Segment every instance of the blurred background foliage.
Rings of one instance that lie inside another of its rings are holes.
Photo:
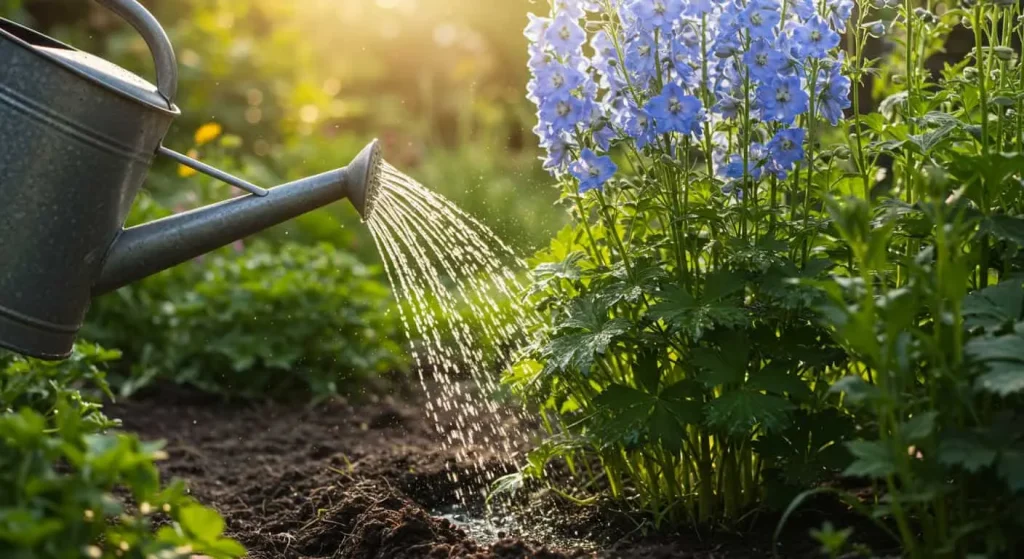
[[[266,187],[344,166],[373,138],[381,139],[387,160],[484,222],[522,254],[532,253],[566,223],[564,213],[554,205],[558,193],[538,164],[532,110],[525,99],[526,49],[522,32],[532,0],[301,0],[144,0],[168,32],[175,47],[181,75],[177,103],[182,111],[164,144]],[[208,342],[209,351],[191,350],[173,342],[179,318],[194,309],[196,285],[204,285],[204,298],[223,296],[225,309],[244,296],[252,285],[216,286],[239,278],[217,270],[267,270],[267,255],[283,267],[319,263],[301,249],[353,255],[367,270],[338,254],[326,254],[330,261],[347,263],[320,288],[317,270],[281,276],[299,284],[289,291],[302,299],[302,329],[343,340],[357,330],[356,353],[341,354],[335,366],[324,355],[285,365],[298,373],[285,384],[308,387],[318,396],[337,391],[328,374],[333,366],[338,382],[384,367],[402,368],[394,347],[384,342],[401,336],[393,317],[380,311],[393,306],[384,284],[380,260],[369,233],[349,203],[337,203],[96,301],[83,336],[124,351],[121,391],[130,393],[158,376],[216,391],[237,392],[236,375],[263,374],[273,359],[259,353],[258,339],[277,336],[287,346],[287,321],[264,326],[258,321],[225,319],[233,329]],[[97,2],[88,0],[0,0],[0,14],[116,63],[154,82],[152,60],[141,36]],[[241,194],[233,188],[158,158],[128,224],[135,224]],[[369,314],[346,318],[341,332],[330,308],[315,313],[312,307],[348,304]],[[340,286],[354,270],[359,278],[350,290]],[[209,370],[210,380],[195,376],[194,370]],[[220,307],[213,299],[204,302],[212,310]],[[361,362],[366,371],[347,371]]]
[[[267,187],[345,165],[372,138],[382,139],[387,160],[462,206],[526,252],[541,246],[562,225],[563,213],[552,206],[557,195],[537,163],[531,111],[524,98],[526,48],[521,32],[532,1],[479,2],[474,0],[305,0],[296,3],[268,0],[148,0],[143,2],[161,21],[175,46],[181,75],[177,103],[183,112],[164,143],[183,152],[195,147],[199,157]],[[152,81],[152,64],[145,44],[136,32],[96,2],[85,0],[4,0],[0,14],[40,30],[74,46],[105,57]],[[301,242],[327,241],[376,257],[368,235],[354,227],[359,218],[345,203],[277,228],[272,236],[299,235]],[[231,193],[204,176],[180,177],[175,164],[157,160],[146,190],[171,209],[181,210]],[[219,124],[228,141],[195,146],[195,131],[208,122]]]

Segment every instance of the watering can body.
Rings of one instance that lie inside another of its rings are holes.
[[[158,78],[155,86],[129,72],[10,21],[0,19],[0,346],[43,359],[67,358],[93,297],[347,196],[366,217],[368,192],[376,183],[380,155],[375,141],[350,166],[266,191],[163,148],[162,141],[179,111],[173,102],[177,80],[171,43],[148,11],[132,0],[102,1],[140,31],[153,52]],[[126,230],[122,228],[157,153],[163,153],[250,191],[249,195]]]

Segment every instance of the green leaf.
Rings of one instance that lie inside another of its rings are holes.
[[[994,215],[986,218],[982,224],[982,231],[987,232],[998,239],[1005,241],[1010,241],[1021,247],[1024,247],[1024,218],[1004,215]]]
[[[707,373],[700,376],[701,382],[710,387],[743,382],[746,372],[749,356],[749,345],[745,336],[735,336],[733,344],[727,344],[724,349],[716,349],[703,347],[692,350],[689,359],[690,364],[707,370]]]
[[[906,422],[902,424],[901,431],[906,440],[913,443],[919,443],[928,438],[934,430],[936,420],[938,416],[938,411],[929,411],[916,415]]]
[[[583,252],[577,251],[573,251],[566,255],[564,259],[557,262],[540,264],[534,270],[535,277],[540,281],[555,279],[562,279],[573,281],[580,279],[581,275],[581,269],[578,263],[587,257]]]
[[[1007,450],[1002,453],[999,459],[998,466],[999,475],[1008,483],[1010,489],[1015,492],[1024,491],[1024,451],[1016,450]]]
[[[747,313],[740,305],[738,294],[743,287],[743,282],[738,275],[723,273],[708,278],[704,296],[698,302],[684,288],[674,285],[665,288],[659,294],[661,300],[649,310],[648,317],[657,320],[663,320],[697,340],[707,331],[720,326],[728,328],[741,326],[746,323]]]
[[[881,393],[877,387],[869,383],[859,376],[851,376],[844,377],[832,385],[829,390],[830,393],[845,393],[848,402],[852,404],[859,405],[876,401],[881,397]]]
[[[787,424],[788,412],[795,408],[790,402],[777,396],[744,390],[735,390],[724,394],[707,405],[707,421],[710,426],[723,430],[732,435],[749,435],[754,427],[761,426],[767,431],[783,428]]]
[[[675,285],[671,285],[659,292],[660,302],[652,306],[647,315],[656,320],[660,319],[670,323],[680,321],[684,318],[685,314],[695,307],[695,300],[688,292],[685,288]]]
[[[783,362],[773,362],[762,370],[751,374],[746,384],[747,389],[762,390],[781,395],[788,394],[794,398],[798,399],[807,397],[811,395],[811,391],[807,384],[799,375],[796,368],[791,364]]]
[[[648,348],[643,350],[637,355],[635,364],[633,368],[634,379],[638,387],[643,389],[650,394],[657,394],[660,384],[661,370],[658,365],[659,351]]]
[[[181,509],[179,513],[179,520],[183,528],[198,539],[202,541],[216,541],[223,533],[225,526],[223,518],[215,511],[200,505],[190,505]]]
[[[896,472],[896,466],[894,457],[890,449],[880,441],[868,441],[860,440],[846,443],[847,447],[856,460],[848,466],[843,475],[851,477],[883,478]]]
[[[579,326],[596,327],[592,331],[581,333],[571,334],[553,338],[543,351],[547,361],[544,372],[564,371],[574,367],[583,374],[589,374],[595,357],[604,354],[609,346],[615,339],[629,331],[631,324],[627,319],[618,318],[599,324],[583,321],[570,321],[565,324],[572,326]]]
[[[659,402],[654,408],[648,420],[648,428],[651,438],[660,441],[663,447],[674,454],[681,452],[683,448],[683,440],[686,435],[685,425],[673,411],[663,403]]]
[[[975,389],[995,394],[1004,397],[1024,391],[1024,363],[994,362],[986,364],[987,372],[979,376],[975,382]]]
[[[656,402],[655,397],[624,385],[618,384],[611,384],[594,399],[594,404],[603,412],[599,418],[599,424],[598,429],[606,439],[619,440],[631,430],[646,423]]]
[[[959,466],[970,472],[975,473],[986,467],[991,466],[996,458],[996,451],[987,447],[976,437],[964,435],[955,435],[941,441],[938,450],[938,459],[940,463],[953,466]]]
[[[691,380],[682,380],[663,389],[658,397],[659,402],[667,406],[682,424],[687,425],[691,424],[695,425],[700,423],[703,416],[703,395],[701,387],[695,382]]]
[[[970,293],[964,300],[962,312],[964,317],[965,325],[969,328],[981,327],[986,329],[998,327],[1010,322],[1015,322],[1020,319],[1024,308],[1024,290],[1020,280],[1010,280]]]
[[[719,301],[742,290],[745,285],[743,277],[735,272],[723,269],[711,273],[705,278],[704,287],[704,292],[700,300],[708,303]]]

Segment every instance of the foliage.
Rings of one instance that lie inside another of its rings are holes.
[[[111,395],[104,367],[122,357],[119,351],[105,349],[97,345],[83,342],[76,344],[70,358],[61,362],[47,362],[25,358],[13,353],[0,351],[0,406],[0,412],[10,414],[28,408],[48,416],[55,414],[60,405],[92,427],[90,433],[117,426],[118,422],[109,419],[101,411],[102,406],[95,401],[99,398]]]
[[[203,263],[165,272],[96,302],[86,335],[110,345],[121,345],[132,360],[132,377],[121,389],[129,393],[159,377],[230,396],[249,397],[271,394],[281,396],[300,391],[320,398],[338,393],[343,382],[403,368],[398,324],[387,289],[377,281],[377,271],[360,263],[356,258],[325,244],[310,247],[288,244],[272,249],[257,241],[238,254],[229,249],[206,258]]]
[[[180,86],[176,102],[182,111],[164,144],[183,153],[193,149],[200,159],[267,188],[346,165],[371,138],[381,138],[387,159],[470,211],[517,246],[533,251],[564,219],[549,207],[554,195],[535,163],[537,149],[525,140],[531,125],[528,107],[519,90],[526,77],[521,33],[506,22],[520,20],[533,0],[513,0],[485,5],[473,0],[428,0],[387,2],[279,2],[268,0],[155,0],[144,2],[166,29],[178,55]],[[102,56],[152,81],[152,60],[141,36],[99,3],[76,0],[11,0],[0,3],[0,15],[37,28],[77,47]],[[263,240],[311,243],[325,241],[373,260],[378,255],[349,204],[333,204],[259,235]],[[202,175],[181,177],[176,163],[157,157],[146,186],[159,203],[176,211],[229,196],[232,189]],[[214,122],[229,141],[196,142],[195,132]],[[505,201],[514,201],[515,215],[507,214]]]
[[[866,508],[883,527],[893,531],[911,557],[1011,556],[1018,551],[1024,501],[1020,476],[1024,310],[1022,171],[1024,76],[1015,47],[1024,35],[1018,4],[980,1],[922,9],[909,2],[740,3],[639,0],[632,2],[556,2],[550,18],[532,18],[531,98],[539,105],[540,139],[575,220],[534,258],[534,301],[551,318],[504,380],[538,409],[552,437],[533,452],[519,475],[544,476],[547,461],[562,457],[586,483],[563,494],[588,502],[602,491],[621,499],[633,492],[655,521],[735,519],[747,506],[780,504],[839,475],[874,484],[876,499]],[[974,50],[933,77],[924,66],[958,22],[974,35]],[[861,87],[872,74],[892,77],[872,89],[882,99],[877,114],[860,112]],[[837,555],[852,534],[830,525],[814,533],[826,553]],[[871,36],[889,35],[902,48],[886,61],[864,56]],[[845,28],[848,53],[837,56],[838,34]],[[589,34],[594,55],[579,49]],[[767,83],[779,96],[761,95]]]
[[[8,354],[0,355],[0,386],[4,411],[0,415],[0,555],[13,558],[132,557],[187,558],[198,552],[217,559],[241,557],[246,552],[238,543],[223,536],[224,521],[215,511],[201,506],[188,497],[183,483],[177,481],[162,487],[155,463],[163,454],[160,443],[141,443],[135,436],[106,431],[117,424],[103,415],[99,402],[77,388],[107,391],[101,365],[117,358],[118,354],[83,342],[66,363],[45,363]],[[134,506],[125,504],[124,495],[130,496]]]
[[[844,357],[814,320],[812,305],[821,298],[810,289],[788,283],[789,277],[818,278],[834,265],[811,242],[823,226],[808,201],[827,184],[831,166],[805,167],[814,157],[818,126],[842,110],[849,84],[835,50],[850,6],[842,2],[828,3],[819,17],[812,2],[782,4],[762,1],[748,3],[558,3],[551,19],[534,17],[526,32],[532,43],[530,95],[538,107],[540,140],[548,152],[547,166],[560,181],[576,221],[534,259],[534,295],[551,319],[506,381],[541,407],[549,426],[562,432],[560,443],[535,452],[534,465],[560,456],[576,464],[596,455],[604,471],[585,473],[592,486],[605,476],[612,497],[624,497],[631,488],[656,521],[735,519],[748,507],[766,498],[783,503],[801,487],[840,471],[849,456],[833,443],[853,432],[848,416],[825,405],[830,368]],[[585,16],[595,54],[585,57],[579,16]],[[819,42],[800,39],[812,33]],[[779,58],[772,49],[791,53]]]

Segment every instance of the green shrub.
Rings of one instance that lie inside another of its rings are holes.
[[[117,424],[103,416],[100,403],[89,396],[91,389],[107,392],[100,367],[118,354],[89,344],[79,344],[70,360],[62,363],[45,363],[9,354],[0,355],[0,403],[5,411],[0,414],[0,556],[13,559],[132,558],[186,558],[197,552],[219,559],[241,557],[246,551],[236,542],[223,536],[224,520],[215,512],[191,500],[179,480],[162,487],[155,461],[162,457],[161,443],[142,443],[133,435],[103,431]],[[125,494],[131,497],[131,505],[125,502]]]
[[[397,312],[392,314],[389,290],[379,282],[378,271],[325,243],[311,247],[287,244],[277,248],[254,242],[238,254],[229,249],[163,273],[96,302],[85,334],[103,343],[123,347],[132,363],[132,377],[122,384],[122,392],[131,392],[159,377],[229,396],[278,395],[302,391],[321,397],[337,393],[341,383],[403,368]]]
[[[104,396],[112,397],[103,367],[120,358],[121,352],[114,350],[108,350],[90,343],[81,342],[75,345],[73,353],[67,360],[60,362],[48,362],[25,358],[13,353],[0,351],[0,413],[14,413],[24,408],[28,408],[48,416],[53,415],[60,405],[69,406],[72,413],[92,427],[90,433],[117,426],[118,422],[107,418],[102,412],[102,406],[97,402]]]

